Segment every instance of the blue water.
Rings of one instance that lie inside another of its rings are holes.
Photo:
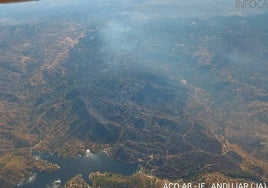
[[[40,158],[45,159],[52,163],[57,164],[61,167],[60,169],[50,173],[45,172],[37,173],[28,180],[28,183],[18,186],[21,188],[56,188],[63,185],[66,181],[78,174],[82,174],[86,182],[90,183],[88,176],[90,173],[98,171],[103,172],[110,172],[119,174],[124,175],[129,175],[134,173],[138,170],[138,165],[136,164],[125,163],[108,157],[105,153],[101,152],[96,154],[88,154],[84,156],[80,157],[72,158],[62,158],[57,155],[53,155],[43,154]],[[60,181],[60,184],[55,183]]]

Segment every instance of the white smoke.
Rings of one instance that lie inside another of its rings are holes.
[[[19,187],[24,185],[29,184],[35,181],[36,177],[37,177],[37,173],[33,173],[29,178],[23,181],[18,184]]]
[[[91,157],[95,155],[92,153],[90,153],[92,152],[88,149],[87,148],[85,156],[87,157]]]

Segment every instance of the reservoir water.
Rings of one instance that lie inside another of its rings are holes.
[[[45,172],[37,173],[31,177],[30,176],[29,180],[24,184],[18,187],[23,188],[56,188],[61,186],[67,181],[71,178],[78,174],[82,174],[84,179],[88,183],[90,183],[88,176],[90,173],[98,171],[103,172],[110,172],[123,175],[128,175],[132,174],[136,172],[138,168],[138,164],[125,163],[111,158],[105,154],[106,153],[101,152],[94,154],[87,152],[85,156],[73,158],[62,158],[57,155],[41,154],[41,158],[60,166],[60,169],[57,170],[50,173]]]

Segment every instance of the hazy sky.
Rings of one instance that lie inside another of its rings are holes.
[[[268,8],[249,8],[245,9],[237,8],[236,5],[237,0],[198,0],[124,0],[79,0],[75,1],[71,0],[39,0],[41,1],[26,2],[22,3],[2,4],[0,6],[0,22],[2,22],[4,18],[13,17],[20,19],[25,17],[35,18],[51,15],[56,15],[57,13],[66,14],[70,14],[78,12],[81,14],[88,14],[93,11],[101,12],[114,11],[116,14],[118,11],[130,14],[139,18],[144,17],[146,13],[149,17],[157,8],[157,14],[163,16],[171,14],[175,17],[210,16],[217,16],[240,15],[264,12],[268,10]]]

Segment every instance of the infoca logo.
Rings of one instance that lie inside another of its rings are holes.
[[[240,8],[244,9],[251,8],[268,8],[268,0],[236,0],[236,8]]]

